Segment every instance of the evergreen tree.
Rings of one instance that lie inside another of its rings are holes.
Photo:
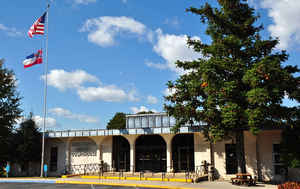
[[[205,44],[198,40],[189,38],[187,43],[192,48],[203,55],[203,58],[191,61],[176,61],[177,66],[187,71],[187,73],[181,76],[175,81],[169,81],[167,85],[170,90],[175,91],[174,94],[165,97],[168,102],[165,106],[166,111],[178,120],[177,127],[185,123],[195,124],[200,122],[205,123],[204,129],[204,133],[208,140],[213,142],[230,137],[235,138],[238,169],[238,172],[246,172],[245,164],[244,145],[244,138],[243,131],[249,130],[254,134],[258,133],[263,127],[274,126],[281,126],[289,124],[289,114],[291,109],[282,105],[282,100],[286,95],[291,99],[300,100],[299,90],[300,78],[293,76],[300,71],[296,66],[284,66],[283,64],[288,58],[286,51],[278,51],[275,48],[279,41],[273,38],[265,39],[261,38],[260,32],[264,27],[255,25],[259,17],[254,13],[254,9],[249,7],[246,0],[218,0],[219,8],[214,8],[208,3],[198,8],[191,7],[186,11],[199,15],[202,23],[207,25],[206,34],[211,37],[211,43]]]
[[[108,122],[107,127],[107,129],[125,129],[126,127],[126,118],[125,114],[121,112],[117,112],[112,119]]]
[[[32,117],[33,117],[31,112],[29,116],[25,121],[23,121],[20,125],[20,127],[16,129],[16,134],[15,132],[14,136],[15,154],[16,152],[15,161],[18,163],[24,168],[28,171],[28,168],[29,162],[39,162],[41,159],[42,135],[40,132],[38,127],[34,121]]]
[[[16,122],[17,118],[19,118],[21,113],[21,109],[19,108],[20,104],[20,99],[19,95],[16,90],[16,81],[13,72],[3,67],[4,61],[0,59],[0,150],[0,168],[4,166],[8,160],[10,162],[9,145],[9,138],[12,132],[13,126]]]

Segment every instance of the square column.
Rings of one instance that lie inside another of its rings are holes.
[[[67,142],[66,140],[66,145],[65,149],[66,147],[65,154],[65,171],[70,172],[71,170],[70,171],[71,163],[71,148],[70,150],[71,146],[71,142],[69,139]],[[68,174],[70,174],[69,172]]]
[[[167,172],[171,172],[173,171],[172,158],[172,144],[170,140],[167,144],[166,154],[167,156],[166,155],[167,159]]]
[[[135,172],[135,151],[136,153],[135,144],[134,143],[130,143],[130,170],[131,172]]]

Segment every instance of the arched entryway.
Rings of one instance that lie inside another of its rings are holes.
[[[138,137],[136,141],[136,171],[149,171],[147,170],[154,172],[165,172],[166,170],[166,143],[163,138],[159,135],[143,135],[139,137]]]
[[[192,134],[178,134],[176,135],[175,135],[172,141],[172,152],[173,168],[175,172],[188,171],[193,171],[194,169],[194,135]]]
[[[126,138],[125,138],[121,136],[113,136],[113,169],[114,167],[116,171],[130,171],[130,147],[129,143]]]

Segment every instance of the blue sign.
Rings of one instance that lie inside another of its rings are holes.
[[[10,171],[10,166],[11,165],[7,164],[6,168],[5,168],[7,173],[11,172]]]
[[[47,172],[48,169],[47,164],[44,164],[44,172]]]

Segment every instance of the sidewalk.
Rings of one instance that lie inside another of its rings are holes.
[[[72,178],[57,178],[53,179],[51,178],[47,179],[39,178],[0,178],[0,183],[7,182],[18,182],[18,183],[22,182],[27,183],[31,182],[38,183],[47,183],[52,184],[50,183],[69,184],[88,184],[99,185],[122,186],[126,186],[150,188],[157,188],[180,189],[195,189],[193,188],[202,189],[239,189],[250,188],[273,189],[277,189],[277,185],[261,184],[257,184],[257,186],[253,186],[249,187],[245,186],[237,186],[233,185],[228,181],[218,181],[210,182],[206,181],[199,183],[194,183],[196,184],[191,183],[173,182],[149,181],[122,180],[104,179],[94,179]]]

